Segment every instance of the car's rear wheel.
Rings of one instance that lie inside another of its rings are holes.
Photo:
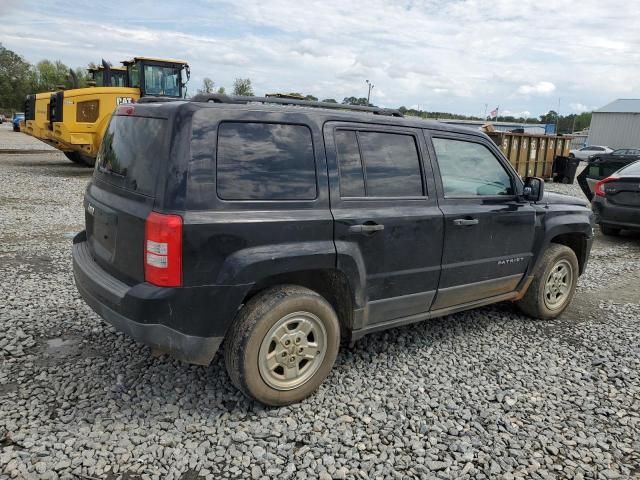
[[[601,232],[605,235],[610,236],[616,236],[620,235],[621,229],[604,224],[601,224],[600,227]]]
[[[525,313],[535,318],[544,319],[553,319],[562,313],[570,303],[574,295],[579,273],[579,266],[575,253],[567,246],[552,243],[543,255],[532,282],[523,298],[517,302],[517,306]]]
[[[331,305],[321,296],[309,289],[297,286],[281,286],[268,289],[255,296],[241,309],[225,341],[225,363],[232,383],[245,394],[267,405],[280,406],[300,401],[314,392],[329,374],[337,356],[340,339],[340,329],[338,319]]]
[[[569,156],[569,158],[575,158],[575,155],[572,153],[570,153]]]

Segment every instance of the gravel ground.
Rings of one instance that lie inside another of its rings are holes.
[[[71,234],[83,228],[82,194],[91,172],[74,165],[59,153],[41,154],[0,154],[0,436],[0,478],[41,479],[84,479],[353,478],[535,478],[640,478],[640,235],[596,240],[587,273],[581,279],[576,299],[563,316],[555,321],[532,321],[506,303],[368,336],[351,348],[342,348],[334,370],[317,394],[300,404],[284,408],[266,408],[246,399],[229,385],[220,354],[210,367],[187,366],[164,356],[158,357],[102,322],[80,299],[74,287],[70,265]],[[547,184],[548,189],[581,195],[576,186]],[[0,143],[10,141],[2,129]]]

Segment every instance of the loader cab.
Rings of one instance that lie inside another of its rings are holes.
[[[88,69],[90,85],[100,87],[127,87],[127,69],[124,67],[117,67],[109,66],[106,68],[101,65],[101,66]]]
[[[190,70],[187,63],[179,60],[166,60],[143,57],[137,57],[131,60],[123,62],[127,70],[129,83],[129,86],[133,88],[139,88],[141,97],[150,96],[182,98],[186,95],[186,84],[190,76]]]

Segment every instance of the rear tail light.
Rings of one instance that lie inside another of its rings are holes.
[[[620,178],[613,176],[611,176],[599,181],[595,184],[594,191],[595,195],[601,197],[605,197],[606,193],[604,189],[605,184],[619,179]]]
[[[124,116],[133,115],[135,112],[135,107],[131,105],[127,104],[123,105],[121,105],[117,107],[116,112],[115,114],[119,116]]]
[[[158,286],[171,287],[182,287],[182,218],[178,215],[162,214],[152,211],[146,219],[145,230],[145,281]]]

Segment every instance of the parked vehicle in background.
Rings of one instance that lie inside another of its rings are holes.
[[[6,121],[6,117],[2,114],[0,114],[0,124],[4,123]]]
[[[589,157],[589,161],[611,162],[612,164],[616,162],[621,163],[627,164],[636,160],[640,159],[640,148],[634,147],[629,148],[625,148],[617,149],[611,152],[607,153],[597,153]]]
[[[598,181],[608,177],[621,168],[635,161],[640,160],[640,149],[636,148],[625,148],[616,150],[608,154],[600,154],[591,158],[586,168],[578,175],[577,179],[580,186],[586,197],[591,201],[593,198],[595,185]]]
[[[615,172],[611,175],[595,184],[594,191],[595,195],[593,199],[592,206],[596,220],[605,235],[618,235],[622,229],[640,231],[640,161],[637,161]]]
[[[73,239],[73,258],[76,286],[87,303],[105,320],[139,341],[191,363],[208,365],[223,341],[227,371],[234,385],[249,396],[272,406],[300,401],[316,390],[332,369],[341,339],[355,340],[369,333],[502,301],[515,301],[522,311],[535,318],[554,319],[570,304],[579,275],[584,271],[592,244],[593,214],[587,202],[566,195],[544,194],[544,182],[536,177],[521,178],[492,140],[481,132],[432,121],[402,117],[398,111],[291,99],[197,95],[192,101],[146,102],[119,106],[109,123],[84,200],[86,229]]]
[[[604,146],[597,146],[593,145],[591,146],[586,146],[579,149],[574,149],[570,150],[569,156],[580,159],[580,160],[587,161],[591,156],[599,154],[606,154],[614,151],[610,147]]]
[[[18,113],[15,113],[12,119],[12,124],[14,133],[15,132],[19,132],[20,130],[20,123],[25,121],[25,114],[21,112]]]

